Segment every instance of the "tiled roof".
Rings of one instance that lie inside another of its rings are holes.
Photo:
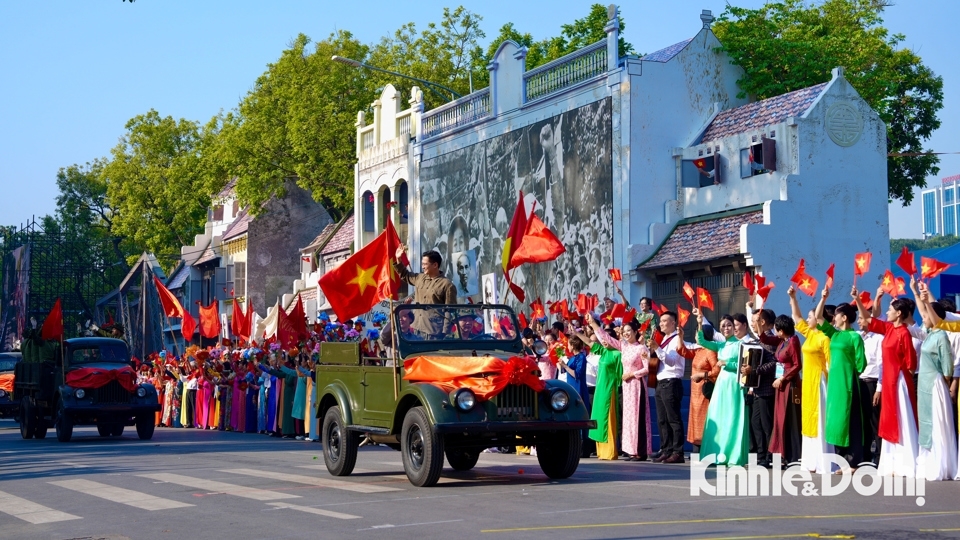
[[[678,225],[652,258],[639,266],[640,269],[650,269],[681,265],[694,262],[707,261],[740,254],[740,227],[744,224],[763,224],[763,210],[757,210],[744,213]]]
[[[942,183],[944,184],[957,182],[960,178],[960,174],[957,175],[949,176],[942,179]]]
[[[223,242],[247,233],[249,223],[253,220],[253,216],[244,209],[240,211],[239,215],[235,219],[227,228],[223,236]]]
[[[827,82],[813,86],[720,112],[708,127],[703,136],[701,141],[706,142],[760,128],[785,121],[789,117],[801,116],[811,105],[824,89]]]
[[[312,252],[324,244],[331,234],[333,234],[337,227],[337,223],[330,223],[325,227],[311,243],[301,249],[300,252]]]
[[[193,263],[193,266],[198,266],[205,263],[209,262],[218,258],[213,249],[212,246],[208,246],[200,257],[197,261]]]
[[[644,61],[657,62],[663,63],[670,60],[676,56],[680,52],[694,39],[692,38],[688,39],[651,53],[640,58]]]
[[[232,177],[228,182],[221,191],[214,199],[223,199],[233,194],[234,193],[237,181],[237,177]]]
[[[168,289],[173,290],[177,289],[183,286],[183,285],[189,276],[189,267],[185,266],[179,266],[176,273],[172,276],[166,285]]]
[[[354,217],[352,214],[343,224],[322,250],[320,255],[325,255],[345,250],[349,250],[354,240]]]

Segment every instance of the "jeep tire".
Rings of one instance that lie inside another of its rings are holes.
[[[442,437],[435,435],[423,407],[419,406],[410,409],[406,414],[403,421],[401,433],[401,451],[404,469],[409,481],[414,485],[420,487],[427,487],[435,485],[439,479],[442,470],[444,458],[444,446]]]
[[[537,457],[542,470],[546,476],[552,479],[564,479],[570,477],[578,468],[581,452],[581,434],[578,429],[545,434],[537,439]]]
[[[112,430],[112,426],[109,424],[97,424],[97,430],[100,437],[107,437],[111,436]]]
[[[66,413],[62,401],[61,401],[58,407],[58,411],[55,422],[55,426],[58,442],[68,442],[71,440],[73,431],[73,421]]]
[[[153,437],[155,429],[155,416],[152,414],[142,414],[144,415],[137,416],[135,422],[137,434],[140,440],[149,440]],[[122,433],[124,425],[120,425],[118,434]]]
[[[479,451],[471,449],[446,449],[445,453],[447,461],[451,468],[457,471],[468,471],[475,467],[479,458]]]
[[[32,397],[28,396],[24,396],[21,400],[19,416],[19,426],[22,439],[33,439],[35,427],[38,422],[35,405]]]
[[[332,476],[347,476],[351,474],[355,466],[360,442],[360,433],[347,429],[338,406],[333,406],[328,409],[324,416],[321,433],[324,459],[325,465]]]

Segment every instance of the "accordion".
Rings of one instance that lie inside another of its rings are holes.
[[[748,388],[756,388],[759,384],[759,376],[758,369],[762,362],[763,349],[760,345],[748,344],[741,344],[740,349],[738,371],[738,378],[741,386]],[[744,374],[744,368],[750,366],[750,375]]]

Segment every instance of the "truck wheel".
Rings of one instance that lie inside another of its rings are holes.
[[[322,439],[324,462],[331,475],[338,476],[349,476],[355,467],[360,440],[360,433],[348,430],[344,424],[340,410],[338,406],[333,406],[324,414],[322,429]]]
[[[474,468],[479,458],[479,451],[464,449],[447,449],[445,452],[447,460],[451,468],[457,471],[467,471]]]
[[[579,430],[570,430],[551,434],[546,437],[538,437],[536,446],[538,460],[544,474],[553,479],[564,479],[570,477],[578,468],[581,452],[581,434]]]
[[[24,439],[33,439],[36,422],[35,406],[31,397],[25,396],[21,399],[19,424],[21,436]]]
[[[410,409],[404,418],[401,434],[402,459],[405,472],[412,484],[419,487],[427,487],[435,485],[439,479],[443,464],[444,450],[443,438],[434,434],[423,406]]]
[[[100,437],[106,437],[111,436],[112,426],[108,424],[97,424],[97,429]]]
[[[136,417],[136,428],[137,434],[140,440],[148,440],[152,439],[155,430],[154,415],[144,415]],[[122,424],[119,428],[119,432],[122,434],[123,428]]]
[[[37,439],[45,439],[47,435],[48,428],[44,425],[40,425],[42,421],[38,420],[37,425],[34,430],[34,437]]]
[[[111,433],[112,436],[120,436],[123,434],[124,430],[124,426],[121,424],[116,424],[112,426]]]
[[[59,442],[68,442],[71,440],[73,431],[73,421],[66,413],[61,402],[58,411],[57,418],[55,422],[56,435]]]

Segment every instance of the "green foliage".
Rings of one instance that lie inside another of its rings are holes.
[[[340,31],[308,48],[311,39],[301,34],[257,80],[253,89],[243,98],[236,112],[216,116],[206,125],[202,165],[204,181],[209,193],[218,179],[237,177],[237,194],[242,204],[256,213],[273,196],[283,196],[283,183],[286,178],[293,178],[336,218],[352,208],[353,165],[356,161],[356,129],[354,125],[357,112],[366,109],[377,96],[361,70],[331,62],[331,56],[337,55],[364,61],[369,50],[347,31]]]
[[[192,244],[194,235],[202,233],[212,192],[200,170],[203,135],[197,123],[183,119],[175,120],[171,116],[161,117],[154,109],[145,114],[135,117],[126,124],[127,133],[112,151],[112,158],[103,166],[102,177],[107,189],[106,195],[115,212],[112,217],[111,230],[114,235],[125,238],[131,245],[131,253],[126,260],[132,264],[142,250],[154,253],[161,259],[166,260],[179,256],[181,246]]]
[[[890,244],[891,254],[896,255],[902,251],[903,246],[907,246],[909,250],[914,251],[945,248],[960,242],[960,237],[953,235],[939,236],[934,236],[927,239],[891,239]]]
[[[941,125],[936,113],[943,107],[943,80],[931,71],[912,50],[898,48],[905,38],[899,34],[891,35],[883,25],[882,13],[887,4],[886,0],[829,0],[817,5],[809,5],[802,0],[770,1],[756,10],[729,6],[712,27],[733,62],[746,72],[738,82],[743,96],[764,99],[827,81],[831,76],[831,69],[838,66],[845,67],[845,76],[887,124],[887,148],[889,153],[924,153],[923,143]],[[939,173],[937,156],[927,155],[912,157],[888,157],[888,191],[890,198],[909,204],[913,198],[912,188],[926,186],[925,177]]]

